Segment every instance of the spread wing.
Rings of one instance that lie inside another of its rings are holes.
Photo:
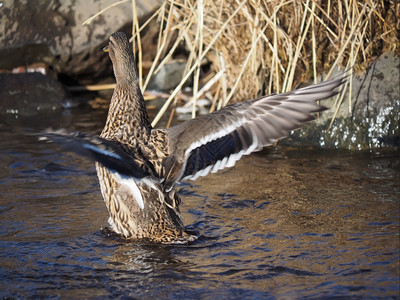
[[[341,77],[282,94],[267,96],[241,103],[231,105],[213,113],[201,116],[170,128],[168,132],[170,147],[170,154],[163,162],[165,170],[167,188],[172,187],[175,182],[184,179],[190,179],[194,180],[211,172],[215,172],[227,167],[231,167],[243,156],[259,150],[266,146],[273,145],[276,140],[286,137],[290,131],[299,128],[302,123],[310,121],[314,119],[313,113],[325,110],[316,102],[337,94],[336,89],[345,82],[348,76],[344,75]]]
[[[101,164],[112,171],[117,173],[121,176],[132,177],[138,180],[140,180],[151,175],[145,168],[141,167],[133,160],[131,156],[124,151],[120,144],[100,137],[92,134],[76,132],[71,133],[64,130],[53,131],[49,130],[39,134],[41,140],[48,140],[56,143],[66,150],[77,153]],[[150,165],[147,169],[151,169]]]

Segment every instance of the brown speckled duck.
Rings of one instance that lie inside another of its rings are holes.
[[[112,62],[117,84],[112,97],[106,123],[100,137],[82,133],[51,132],[43,133],[44,137],[63,144],[68,149],[89,157],[96,161],[96,167],[102,194],[110,215],[109,223],[115,232],[128,239],[146,238],[156,242],[171,243],[183,243],[196,239],[185,231],[179,209],[180,199],[175,189],[175,183],[188,179],[194,180],[227,167],[231,167],[243,156],[274,144],[277,140],[286,137],[289,131],[299,128],[301,124],[314,119],[313,114],[324,109],[315,102],[331,97],[336,94],[336,89],[347,79],[346,75],[327,81],[279,95],[266,96],[241,103],[232,104],[218,111],[190,120],[167,129],[153,129],[149,121],[139,84],[132,49],[125,33],[113,33],[110,38],[108,50]]]

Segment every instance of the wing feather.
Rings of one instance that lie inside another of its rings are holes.
[[[226,167],[231,167],[243,156],[259,150],[266,146],[274,144],[276,140],[286,137],[290,131],[299,128],[302,123],[310,121],[314,119],[313,113],[325,110],[316,102],[333,96],[337,93],[336,89],[348,79],[346,74],[337,78],[282,94],[263,97],[240,103],[230,105],[216,112],[193,119],[168,129],[168,134],[170,145],[170,154],[163,163],[166,170],[165,174],[170,174],[165,181],[167,187],[182,179],[190,179],[194,180],[211,172],[216,172]]]

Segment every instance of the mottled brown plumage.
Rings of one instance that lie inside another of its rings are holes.
[[[105,139],[113,141],[119,144],[141,168],[145,168],[156,177],[163,177],[162,160],[169,154],[168,143],[165,130],[152,130],[148,117],[143,97],[139,87],[135,64],[131,47],[124,33],[116,33],[111,36],[108,51],[112,61],[117,84],[112,97],[105,126],[100,136]],[[125,185],[119,183],[111,171],[97,162],[96,167],[101,189],[105,202],[110,214],[110,222],[114,230],[127,238],[148,238],[154,241],[163,242],[175,242],[191,240],[191,238],[184,230],[182,219],[178,208],[180,200],[174,189],[167,192],[162,190],[162,186],[156,185],[156,190],[143,183],[136,183],[144,199],[144,209],[139,208],[136,200]]]
[[[177,182],[187,179],[193,180],[224,168],[231,167],[243,156],[273,144],[279,139],[286,137],[290,131],[299,128],[302,123],[314,120],[313,113],[324,110],[316,101],[328,98],[336,94],[336,89],[347,79],[347,75],[279,95],[266,96],[241,103],[233,104],[213,113],[196,118],[167,129],[153,129],[150,124],[146,110],[144,100],[138,84],[137,74],[131,47],[125,34],[117,32],[110,37],[108,50],[112,61],[117,84],[112,97],[106,123],[100,137],[80,133],[70,134],[63,132],[47,132],[44,136],[65,145],[68,149],[95,160],[98,176],[103,197],[110,214],[110,223],[115,231],[126,238],[147,238],[155,242],[174,243],[186,242],[196,238],[185,232],[179,209],[180,200],[174,187]]]

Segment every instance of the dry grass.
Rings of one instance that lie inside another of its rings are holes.
[[[240,101],[253,98],[261,94],[278,93],[290,90],[297,84],[311,79],[316,82],[320,74],[325,73],[328,78],[335,69],[365,68],[370,61],[385,50],[399,52],[400,6],[399,1],[347,0],[333,0],[323,1],[305,0],[301,1],[253,0],[167,0],[150,19],[157,18],[159,26],[158,50],[146,79],[141,84],[144,90],[148,84],[150,78],[165,64],[172,60],[178,48],[184,47],[189,52],[186,71],[181,82],[171,94],[153,121],[154,126],[171,104],[175,105],[176,97],[188,77],[193,77],[193,95],[191,103],[195,117],[196,100],[201,97],[208,97],[212,102],[211,110],[218,109],[230,102]],[[138,55],[138,68],[141,76],[142,72],[140,33],[150,22],[144,23],[139,29],[134,2],[133,0],[133,36]],[[201,81],[201,66],[205,59],[212,64],[207,82]],[[336,107],[337,111],[344,97],[343,93],[338,96]]]

